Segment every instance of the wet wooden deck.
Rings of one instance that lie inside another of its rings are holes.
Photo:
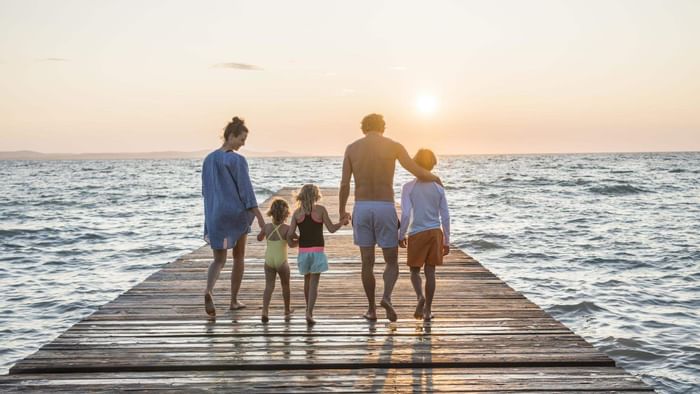
[[[269,324],[260,323],[264,276],[263,269],[264,243],[249,237],[246,271],[239,298],[249,307],[235,312],[227,310],[231,262],[225,267],[215,289],[218,317],[210,321],[204,312],[202,296],[212,252],[205,246],[167,265],[11,368],[10,374],[0,377],[0,391],[45,390],[55,392],[139,390],[303,392],[339,391],[368,392],[399,391],[501,392],[577,391],[588,392],[649,392],[650,388],[615,365],[612,360],[579,337],[456,247],[437,271],[438,284],[433,309],[436,319],[428,323],[412,318],[415,301],[406,266],[401,263],[401,274],[392,298],[400,319],[395,323],[387,322],[381,308],[379,321],[371,324],[360,317],[367,307],[360,279],[359,251],[352,244],[352,231],[347,227],[326,239],[331,270],[321,276],[315,326],[309,327],[304,320],[303,278],[296,273],[296,250],[290,249],[292,272],[292,303],[297,312],[285,323],[279,283],[273,296]],[[333,215],[337,210],[337,189],[323,189],[324,203]],[[378,301],[381,296],[383,263],[378,255],[376,269]],[[277,193],[291,201],[291,188]],[[406,261],[403,249],[399,261]]]

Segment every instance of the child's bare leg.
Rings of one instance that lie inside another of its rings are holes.
[[[262,322],[266,323],[269,319],[269,307],[271,300],[272,295],[275,287],[276,274],[277,274],[275,270],[267,266],[264,267],[265,272],[265,276],[266,284],[263,297],[262,317],[261,318]]]
[[[425,297],[426,297],[424,310],[423,315],[424,320],[430,320],[432,317],[431,307],[432,309],[432,303],[436,287],[435,272],[435,265],[426,264],[424,270],[426,278],[425,291]]]
[[[279,267],[278,271],[280,278],[282,288],[285,310],[285,317],[289,318],[293,311],[291,308],[290,293],[290,269],[288,263],[289,262],[285,262]]]
[[[423,311],[425,303],[425,298],[423,294],[420,272],[420,267],[410,267],[411,275],[411,282],[417,297],[417,305],[414,313],[414,317],[418,319],[423,318]]]
[[[313,273],[308,275],[310,276],[309,282],[308,301],[307,305],[306,316],[307,324],[311,325],[315,324],[315,320],[313,318],[313,311],[317,297],[318,291],[318,287],[320,279],[320,273]]]
[[[241,284],[244,273],[244,266],[245,248],[247,240],[247,234],[243,234],[237,241],[232,251],[234,263],[231,278],[231,299],[230,308],[232,310],[245,308],[247,306],[237,300],[238,293],[240,289]]]
[[[212,316],[216,315],[215,305],[213,301],[213,289],[225,264],[227,255],[227,249],[213,249],[213,260],[208,269],[207,285],[205,292],[205,310],[208,315]]]
[[[304,279],[304,289],[305,303],[307,306],[308,308],[308,298],[309,286],[310,274],[305,274]]]

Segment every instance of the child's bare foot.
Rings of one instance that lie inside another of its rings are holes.
[[[284,317],[285,321],[287,321],[291,320],[291,315],[293,314],[294,310],[293,308],[288,309],[290,310],[285,311]]]
[[[237,302],[231,302],[229,309],[231,310],[235,310],[242,309],[246,308],[246,305],[241,302],[235,301]]]
[[[431,321],[434,317],[430,309],[425,309],[423,312],[423,320],[427,322],[427,321]]]
[[[214,305],[213,299],[211,293],[207,293],[206,295],[205,293],[205,309],[206,313],[210,316],[216,316],[215,303]]]
[[[261,317],[262,324],[263,323],[267,323],[269,321],[269,317],[267,315],[263,314]]]
[[[426,298],[422,297],[418,299],[417,305],[414,314],[415,319],[419,319],[423,318],[423,312],[425,303],[425,299]]]
[[[370,308],[363,316],[366,320],[371,321],[373,322],[377,320],[376,311],[376,309],[372,309]]]
[[[380,303],[381,306],[385,308],[387,317],[391,322],[393,322],[397,321],[397,315],[391,303],[383,299]]]

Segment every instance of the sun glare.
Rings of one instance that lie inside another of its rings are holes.
[[[438,106],[437,99],[433,96],[427,95],[417,96],[416,102],[416,106],[418,110],[421,114],[428,115],[435,113],[437,109],[437,104]]]

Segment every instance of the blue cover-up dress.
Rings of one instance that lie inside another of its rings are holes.
[[[204,159],[202,170],[202,192],[204,203],[205,222],[204,227],[204,239],[214,249],[232,249],[241,235],[250,232],[250,226],[255,216],[249,209],[257,207],[257,200],[250,180],[248,164],[245,158],[241,155],[232,151],[215,150]]]

